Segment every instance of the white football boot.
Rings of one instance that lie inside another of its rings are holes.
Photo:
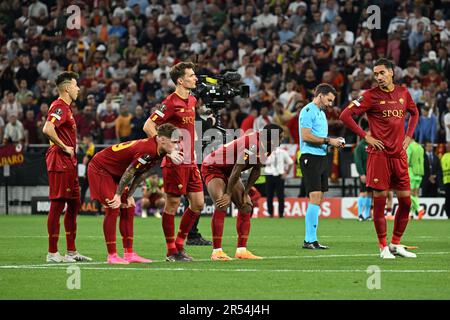
[[[46,262],[55,263],[60,263],[64,262],[64,257],[59,254],[59,252],[55,252],[57,253],[48,253],[46,258]]]
[[[395,259],[395,257],[390,251],[389,247],[387,246],[386,246],[382,249],[380,249],[380,257],[383,259]]]
[[[66,261],[64,262],[88,262],[92,261],[92,258],[85,256],[81,255],[78,251],[71,252],[69,250],[65,256]]]
[[[418,257],[413,253],[408,251],[401,245],[396,245],[391,243],[390,245],[389,243],[389,249],[392,254],[397,255],[403,257],[410,258],[414,258]]]

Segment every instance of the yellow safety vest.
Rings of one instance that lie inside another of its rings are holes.
[[[448,152],[444,154],[441,159],[441,164],[443,175],[443,183],[445,184],[450,183],[450,152]]]

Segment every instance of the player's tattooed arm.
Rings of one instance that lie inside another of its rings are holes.
[[[135,175],[129,188],[128,196],[132,196],[133,195],[135,191],[143,181],[150,176],[151,170],[149,169],[139,174]]]
[[[249,194],[250,190],[253,186],[256,181],[259,177],[261,173],[261,169],[262,165],[258,164],[259,165],[256,165],[252,168],[249,176],[247,182],[244,192],[245,194]]]
[[[135,175],[136,171],[136,169],[134,165],[130,165],[126,170],[122,176],[119,183],[118,187],[116,191],[116,195],[122,195],[125,189],[130,183],[133,179]]]
[[[121,196],[123,193],[125,189],[130,183],[135,175],[136,171],[136,169],[134,165],[130,165],[123,174],[120,180],[119,185],[117,189],[113,199],[109,200],[110,199],[106,199],[107,204],[112,208],[115,209],[120,207],[121,203]]]

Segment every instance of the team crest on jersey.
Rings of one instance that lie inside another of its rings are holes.
[[[402,98],[399,99],[400,104],[402,104],[403,106],[404,100],[403,98]]]

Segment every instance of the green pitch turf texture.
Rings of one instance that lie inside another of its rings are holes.
[[[304,219],[253,219],[249,247],[254,254],[264,256],[265,260],[217,262],[210,261],[211,247],[188,247],[186,251],[198,261],[186,263],[181,262],[171,263],[164,261],[165,245],[160,220],[155,218],[135,219],[135,249],[140,255],[156,260],[150,264],[134,264],[123,266],[105,264],[106,251],[102,233],[102,217],[79,216],[78,221],[77,248],[80,252],[93,258],[94,263],[80,264],[80,289],[67,289],[67,264],[46,264],[45,259],[47,249],[46,216],[1,216],[0,223],[0,299],[244,299],[450,299],[450,221],[411,221],[402,242],[407,245],[416,245],[417,259],[398,258],[394,260],[383,260],[379,259],[373,222],[358,222],[354,220],[321,220],[319,226],[319,237],[322,243],[331,246],[330,251],[300,249],[304,233]],[[235,218],[226,218],[223,247],[229,255],[234,255],[236,242]],[[374,274],[367,274],[367,268],[374,265],[380,267],[380,289],[367,289],[367,279]],[[205,217],[200,220],[200,229],[205,238],[211,239],[210,218]],[[59,252],[65,254],[65,238],[59,238]],[[393,221],[388,222],[388,235],[392,233]],[[120,237],[118,232],[119,253],[122,253]],[[64,235],[62,218],[60,235]],[[176,226],[180,223],[177,217]]]

